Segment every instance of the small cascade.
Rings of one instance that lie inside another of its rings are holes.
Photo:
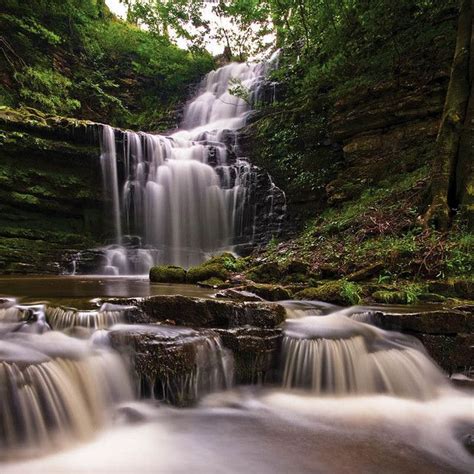
[[[236,156],[236,131],[244,125],[252,105],[265,99],[265,77],[275,62],[274,58],[268,62],[256,64],[230,64],[208,74],[204,80],[197,95],[186,107],[181,129],[170,136],[164,136],[138,132],[116,130],[107,125],[102,125],[101,156],[104,194],[113,243],[104,249],[99,272],[106,275],[146,274],[153,264],[173,264],[187,267],[201,263],[208,256],[221,251],[231,251],[236,246],[242,247],[262,238],[262,232],[269,238],[279,231],[285,212],[285,198],[283,192],[275,186],[268,174],[251,165],[245,158]],[[249,91],[249,101],[230,94],[235,84],[241,85]]]
[[[282,348],[282,385],[287,388],[304,388],[316,394],[337,395],[357,395],[383,393],[401,397],[424,399],[435,397],[448,386],[445,376],[426,354],[421,343],[415,339],[398,333],[384,331],[365,323],[357,321],[359,316],[350,320],[351,311],[341,310],[327,315],[307,316],[287,320],[285,327]],[[361,319],[366,319],[368,314],[362,313]]]
[[[224,347],[219,336],[211,331],[196,331],[192,329],[160,325],[119,325],[112,328],[109,337],[111,345],[118,350],[130,354],[138,381],[139,393],[143,396],[180,405],[189,405],[207,394],[232,388],[234,381],[234,361],[232,353]],[[101,336],[101,344],[105,343]]]
[[[36,327],[45,313],[36,307],[17,306],[17,320],[22,324],[14,326],[2,319],[0,326],[0,456],[15,456],[20,452],[25,455],[34,454],[62,445],[75,438],[87,438],[107,420],[107,415],[115,404],[130,399],[132,395],[128,372],[120,357],[112,352],[95,348],[87,341],[82,341],[51,330],[45,326],[41,332]],[[24,330],[30,326],[36,330]]]
[[[46,312],[47,320],[52,329],[60,331],[70,328],[79,327],[96,330],[110,327],[116,324],[124,322],[123,320],[124,310],[119,308],[113,309],[102,308],[98,310],[78,310],[74,308],[60,307],[47,307]]]

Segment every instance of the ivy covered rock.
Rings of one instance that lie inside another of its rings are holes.
[[[156,266],[151,268],[149,273],[150,281],[158,283],[186,283],[186,271],[182,267],[170,265],[164,265],[162,266]]]

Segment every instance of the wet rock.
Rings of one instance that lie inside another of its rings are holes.
[[[470,367],[474,365],[474,334],[445,335],[423,334],[415,334],[418,339],[420,339],[426,349],[433,359],[445,370],[450,374],[455,372],[464,367]]]
[[[187,297],[178,295],[170,296],[160,296],[135,299],[113,299],[107,301],[132,307],[126,312],[125,316],[130,323],[145,323],[162,322],[166,320],[172,320],[178,325],[199,328],[234,328],[239,326],[250,325],[262,328],[274,328],[283,322],[286,314],[284,309],[281,305],[258,302],[246,302],[226,301],[211,299]]]
[[[231,289],[226,289],[217,293],[214,297],[221,298],[226,298],[238,301],[264,301],[261,297],[251,292],[242,289],[236,288],[229,288]]]
[[[117,326],[110,331],[109,338],[112,347],[124,354],[128,355],[140,385],[141,395],[164,400],[177,405],[188,405],[193,403],[201,396],[214,390],[230,388],[233,377],[233,365],[230,353],[223,348],[217,334],[212,331],[196,331],[191,329],[160,325],[129,325]]]
[[[289,289],[279,285],[263,284],[259,284],[251,283],[243,286],[245,291],[253,293],[257,295],[265,300],[270,301],[281,301],[291,299],[292,293]]]
[[[474,280],[470,279],[460,279],[441,280],[433,281],[428,283],[428,288],[430,292],[441,294],[447,296],[463,298],[470,299],[474,299]]]
[[[215,330],[220,336],[225,346],[232,350],[235,360],[235,368],[236,382],[242,384],[247,384],[260,383],[264,381],[269,382],[273,380],[276,374],[278,363],[278,357],[282,336],[282,329],[278,328],[274,329],[265,329],[253,327],[244,327],[246,328],[226,329]]]
[[[473,456],[474,456],[474,434],[465,434],[462,439],[462,443],[466,450]]]
[[[162,266],[155,266],[150,269],[149,276],[151,282],[164,283],[185,283],[186,279],[186,271],[182,267],[170,265],[164,265]]]
[[[342,305],[352,305],[358,303],[360,299],[359,292],[360,294],[360,287],[354,283],[341,280],[321,284],[321,286],[307,288],[295,294],[295,298],[303,300],[306,299],[322,301]]]
[[[448,309],[437,310],[421,312],[399,313],[389,312],[375,312],[374,319],[376,325],[389,330],[431,334],[446,334],[469,333],[474,331],[474,315],[460,311]]]
[[[230,284],[218,278],[214,277],[213,277],[206,280],[197,282],[197,285],[204,288],[218,289],[223,288],[221,289],[229,288]]]

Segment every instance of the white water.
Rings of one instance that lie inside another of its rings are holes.
[[[296,304],[296,313],[291,302],[286,304],[290,306],[290,315],[297,318],[286,320],[282,349],[282,383],[285,388],[305,388],[318,395],[359,395],[385,393],[401,397],[420,399],[434,398],[442,392],[450,389],[445,376],[425,352],[421,343],[414,338],[394,332],[385,331],[360,321],[351,318],[355,309],[334,310],[327,315],[320,314],[321,307],[312,307],[309,302],[301,309],[301,303]]]
[[[2,299],[0,305],[0,458],[13,460],[0,466],[1,473],[76,472],[209,472],[218,468],[219,472],[297,473],[408,472],[427,473],[472,472],[472,458],[462,444],[464,437],[474,429],[473,398],[452,388],[442,373],[412,338],[379,329],[351,318],[360,308],[341,310],[330,305],[307,302],[288,303],[290,319],[285,322],[281,372],[283,387],[267,389],[261,387],[233,390],[233,356],[213,332],[159,325],[116,325],[108,329],[96,329],[112,322],[100,313],[114,313],[119,319],[120,307],[105,304],[94,316],[70,310],[52,311],[45,305],[17,305],[14,299]],[[199,407],[183,410],[156,407],[156,402],[126,402],[133,398],[132,381],[123,362],[110,346],[109,333],[134,334],[151,338],[154,344],[160,344],[193,358],[190,372],[160,378],[151,371],[144,374],[151,386],[151,395],[159,399],[198,398],[208,393],[219,392],[204,399]],[[77,326],[87,328],[92,337],[80,340],[49,329],[50,325],[67,330]],[[68,445],[78,438],[88,442],[72,448]],[[65,447],[70,449],[59,453],[49,453]],[[28,460],[24,458],[39,455],[45,457]]]
[[[248,162],[228,155],[235,145],[235,131],[244,125],[252,103],[259,99],[261,85],[272,62],[257,64],[230,64],[208,74],[195,98],[186,107],[181,129],[168,137],[140,132],[117,132],[107,124],[102,127],[101,156],[104,189],[115,243],[106,249],[106,260],[100,272],[106,274],[145,274],[153,264],[161,263],[174,264],[186,267],[197,264],[213,253],[232,249],[235,242],[241,239],[245,220],[257,218],[250,200],[256,172]],[[249,91],[249,102],[229,93],[236,81]],[[123,150],[117,150],[116,140],[119,135],[123,140]],[[268,196],[269,213],[272,214],[272,196]],[[130,239],[127,235],[136,236]]]

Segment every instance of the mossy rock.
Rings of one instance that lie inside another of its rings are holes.
[[[284,273],[291,275],[297,274],[298,275],[305,275],[308,273],[309,269],[309,265],[306,263],[302,261],[298,260],[291,260],[285,265],[283,269]]]
[[[164,265],[162,266],[155,266],[150,269],[150,281],[157,283],[186,283],[186,271],[182,267],[170,265]]]
[[[360,303],[361,299],[362,288],[357,284],[343,280],[339,280],[323,284],[318,287],[313,287],[307,288],[295,294],[295,298],[302,300],[307,299],[312,300],[316,300],[343,305],[352,305]]]
[[[382,290],[372,293],[372,297],[375,301],[379,303],[390,304],[408,304],[408,294],[404,291],[393,291]]]
[[[241,288],[243,288],[246,291],[254,294],[268,301],[276,301],[287,300],[292,297],[292,293],[288,289],[284,287],[279,285],[265,284],[248,284]]]
[[[276,282],[280,281],[283,275],[282,270],[278,264],[274,262],[266,262],[252,268],[247,272],[246,276],[251,280],[258,283],[267,283]]]
[[[223,281],[227,280],[233,265],[236,261],[236,259],[231,253],[225,253],[221,255],[212,257],[211,259],[197,266],[189,268],[187,272],[187,282],[194,283],[203,282],[212,278],[214,278]]]

